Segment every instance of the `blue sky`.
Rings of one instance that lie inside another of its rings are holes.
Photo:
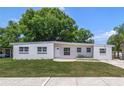
[[[68,15],[74,19],[79,27],[80,28],[82,27],[90,30],[94,35],[95,43],[98,44],[105,44],[109,36],[115,33],[115,31],[113,31],[113,29],[114,27],[119,25],[123,23],[124,23],[124,8],[82,8],[84,7],[80,8],[67,8],[61,7],[63,8],[59,8],[64,11],[68,14]],[[21,15],[25,12],[27,8],[0,8],[0,27],[5,27],[7,24],[9,20],[11,20],[18,21],[21,17]],[[41,8],[34,8],[36,10]]]

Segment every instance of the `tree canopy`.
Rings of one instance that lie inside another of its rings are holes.
[[[117,56],[119,59],[119,53],[120,51],[124,52],[124,24],[120,25],[114,28],[114,32],[115,30],[116,32],[117,33],[109,37],[108,41],[107,42],[108,44],[112,44],[115,45],[114,50],[115,51],[119,52],[118,53],[118,56]]]
[[[20,22],[17,22],[9,21],[8,26],[5,28],[1,28],[0,31],[0,43],[4,46],[8,46],[10,42],[26,42],[43,41],[61,41],[72,42],[89,43],[93,43],[93,38],[92,40],[93,35],[89,30],[82,28],[79,29],[74,19],[73,19],[69,16],[63,11],[62,11],[58,8],[43,8],[39,10],[34,10],[30,8],[24,13],[19,21]]]

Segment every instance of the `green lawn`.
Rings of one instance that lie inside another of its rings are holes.
[[[0,59],[0,77],[37,77],[54,76],[64,76],[68,77],[70,76],[74,76],[81,77],[79,76],[88,77],[100,77],[105,76],[107,77],[112,76],[123,77],[124,75],[124,69],[122,69],[118,67],[113,66],[109,64],[98,62],[54,62],[51,60],[19,60],[5,59]]]

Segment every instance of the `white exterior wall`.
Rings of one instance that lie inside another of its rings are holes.
[[[93,57],[93,47],[89,46],[80,47],[82,48],[82,50],[81,54],[87,57]],[[91,48],[91,52],[87,52],[87,48]],[[77,54],[78,56],[78,53]]]
[[[93,48],[90,46],[82,46],[84,45],[80,46],[70,45],[59,44],[55,44],[55,49],[54,47],[55,54],[54,52],[55,58],[69,58],[70,59],[77,58],[78,54],[83,55],[88,57],[92,57],[93,55]],[[70,48],[70,55],[64,55],[64,48]],[[81,48],[82,49],[81,53],[77,53],[77,48]],[[89,53],[87,53],[86,48],[91,48],[91,52]],[[57,48],[59,48],[59,53],[57,49]]]
[[[55,58],[77,58],[75,57],[76,55],[75,56],[76,51],[76,47],[67,45],[55,45]],[[63,52],[64,48],[70,48],[70,55],[64,55],[64,50]],[[59,48],[59,53],[57,53],[57,48]]]
[[[108,46],[94,46],[94,55],[93,53],[94,59],[106,59],[111,60],[112,58],[112,47]],[[106,53],[104,54],[100,54],[100,48],[106,48]]]
[[[73,59],[78,58],[76,57],[80,54],[79,53],[77,53],[77,48],[81,48],[83,50],[81,51],[80,55],[82,55],[86,57],[90,57],[96,59],[112,59],[112,46],[106,45],[92,45],[78,44],[80,45],[72,44],[67,44],[69,43],[65,44],[61,43],[62,44],[58,43],[51,43],[47,42],[49,43],[29,43],[25,44],[27,43],[23,44],[19,43],[20,44],[14,44],[13,47],[13,58],[16,59],[47,59],[62,58],[66,58]],[[19,47],[29,47],[29,53],[27,54],[19,54]],[[47,47],[47,54],[38,54],[37,51],[37,47]],[[70,55],[64,55],[64,48],[70,48]],[[104,54],[100,54],[100,48],[106,48],[106,53]],[[88,53],[86,48],[91,48],[91,52],[89,53]],[[59,51],[56,49],[59,48]]]
[[[40,43],[42,44],[31,44],[17,45],[13,45],[13,58],[16,59],[53,59],[54,57],[54,44],[52,43],[44,44]],[[19,47],[29,47],[29,53],[27,54],[19,54]],[[47,47],[47,54],[38,54],[37,51],[37,47]]]

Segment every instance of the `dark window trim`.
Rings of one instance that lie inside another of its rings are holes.
[[[29,52],[25,53],[21,52],[23,53],[19,52],[19,54],[29,54]]]
[[[41,52],[37,53],[38,54],[48,54],[46,53],[39,53]]]

